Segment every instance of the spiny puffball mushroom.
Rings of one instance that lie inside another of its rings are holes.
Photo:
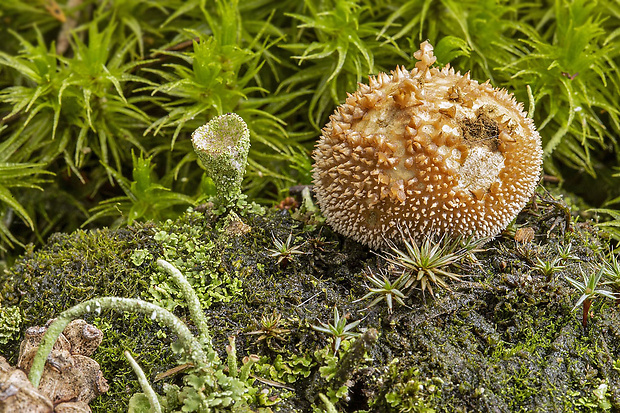
[[[418,61],[412,71],[397,67],[390,75],[383,73],[369,79],[369,85],[361,84],[331,116],[314,151],[314,187],[319,205],[328,223],[337,231],[373,248],[381,248],[402,238],[402,231],[408,232],[418,242],[430,234],[457,236],[493,237],[502,231],[520,211],[532,195],[540,176],[542,160],[541,140],[533,122],[523,111],[523,106],[504,90],[495,89],[487,82],[481,84],[447,66],[441,69],[430,67],[436,60],[430,42],[424,41],[414,56]]]

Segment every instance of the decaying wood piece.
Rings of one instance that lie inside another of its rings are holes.
[[[91,412],[88,403],[99,395],[108,391],[109,387],[101,372],[99,364],[89,357],[101,343],[103,334],[100,330],[80,319],[70,322],[55,344],[47,360],[38,390],[34,388],[27,378],[32,362],[45,331],[53,320],[49,321],[45,327],[32,327],[27,330],[21,344],[17,367],[13,368],[0,355],[0,412],[39,412],[72,413]]]

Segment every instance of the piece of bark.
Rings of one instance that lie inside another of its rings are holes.
[[[97,396],[108,391],[109,386],[102,374],[99,364],[88,356],[92,354],[102,341],[103,333],[98,329],[82,320],[78,319],[70,322],[60,335],[47,358],[39,386],[38,391],[41,395],[51,400],[52,404],[58,407],[69,402],[81,402],[87,405]],[[49,320],[45,327],[32,327],[26,330],[25,337],[20,346],[20,352],[18,360],[18,367],[28,374],[40,343],[48,327],[53,320]],[[81,404],[63,406],[65,410],[73,409],[77,412],[84,411]]]
[[[17,367],[23,370],[27,373],[29,372],[34,358],[38,349],[38,347],[47,329],[46,327],[31,327],[26,330],[24,338],[20,345],[20,350],[17,365]],[[61,334],[53,347],[52,352],[57,351],[63,351],[70,352],[71,345],[64,335]]]
[[[41,413],[50,413],[54,411],[53,403],[46,397],[38,392],[32,385],[23,371],[12,367],[7,363],[4,357],[0,356],[0,413],[13,413],[18,412]]]
[[[92,413],[92,411],[87,403],[81,402],[66,402],[60,404],[55,407],[54,413]]]
[[[76,355],[90,356],[98,347],[101,343],[103,338],[103,334],[101,330],[81,319],[77,319],[68,324],[62,333],[67,339],[71,345],[71,354]]]
[[[99,395],[108,391],[109,387],[101,372],[99,364],[89,357],[78,355],[69,355],[70,359],[64,360],[65,354],[57,354],[57,359],[62,362],[57,364],[58,367],[54,367],[50,364],[48,359],[39,387],[40,392],[50,398],[55,405],[59,403],[71,401],[81,401],[88,403]]]

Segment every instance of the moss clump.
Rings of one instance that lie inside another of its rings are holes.
[[[155,244],[152,238],[153,227],[147,224],[115,231],[108,230],[86,231],[79,230],[69,235],[53,234],[44,249],[27,254],[11,268],[0,275],[0,291],[3,305],[18,305],[22,311],[24,326],[39,325],[58,314],[62,309],[89,298],[107,295],[130,297],[137,297],[144,292],[148,283],[140,269],[128,264],[129,258],[134,250],[153,248]]]
[[[142,224],[120,230],[77,231],[69,235],[54,234],[44,248],[23,257],[11,268],[0,275],[0,286],[2,306],[14,305],[20,309],[23,318],[22,331],[31,326],[44,325],[47,320],[55,317],[64,310],[87,299],[103,296],[117,296],[135,298],[147,296],[149,277],[144,267],[137,267],[130,261],[135,250],[155,251],[158,245],[153,239],[154,227],[150,224]],[[96,412],[99,406],[105,406],[101,411],[114,411],[112,400],[125,405],[131,394],[141,390],[132,375],[131,369],[122,355],[123,350],[130,349],[151,374],[172,365],[167,331],[162,329],[147,317],[128,314],[120,315],[105,311],[98,316],[85,318],[104,332],[103,345],[96,351],[96,358],[102,367],[103,375],[109,380],[110,389],[105,397],[94,400],[91,405]],[[18,336],[0,346],[0,352],[14,365],[18,354]]]
[[[209,208],[188,212],[180,220],[113,231],[83,232],[55,236],[46,247],[23,258],[2,277],[3,304],[19,306],[24,316],[23,327],[41,323],[70,305],[91,297],[113,294],[153,299],[152,291],[161,284],[152,260],[167,256],[187,274],[197,289],[206,288],[202,298],[215,349],[223,361],[226,357],[225,348],[233,335],[240,358],[253,353],[260,357],[253,384],[253,407],[303,412],[324,406],[318,394],[328,397],[340,411],[438,411],[520,411],[569,412],[620,408],[620,314],[612,301],[595,300],[587,329],[582,328],[578,311],[572,311],[578,295],[562,277],[598,265],[607,246],[589,224],[575,224],[560,203],[538,195],[535,207],[526,208],[514,225],[501,236],[485,245],[486,251],[476,254],[477,261],[465,260],[451,270],[468,277],[465,282],[449,282],[452,292],[439,288],[432,297],[415,290],[404,299],[408,307],[395,306],[391,315],[382,303],[366,309],[367,302],[354,301],[366,294],[363,269],[377,270],[386,264],[368,249],[313,222],[312,227],[291,218],[288,211],[270,210],[264,215],[248,213],[241,217],[216,215]],[[152,382],[155,374],[175,366],[168,348],[174,336],[139,316],[102,314],[92,321],[104,331],[105,338],[94,358],[100,362],[112,387],[109,394],[97,399],[92,409],[96,412],[125,410],[130,394],[140,391],[121,351],[131,349]],[[332,337],[311,327],[331,320],[334,306],[351,321],[362,320],[356,331],[365,334],[342,345],[337,358],[326,357]],[[275,239],[288,239],[301,250],[284,267],[269,253]],[[561,262],[565,268],[548,276],[535,269],[538,260],[551,261],[570,244],[572,257]],[[250,334],[265,327],[260,320],[275,313],[279,315],[280,338]],[[376,341],[352,356],[351,348],[372,329],[378,330]],[[515,243],[513,230],[526,227],[533,230],[532,242]],[[162,394],[161,383],[178,384],[182,374],[157,381],[155,389]],[[15,341],[1,347],[4,355],[15,356]],[[169,303],[175,303],[175,291],[168,285]],[[187,320],[185,309],[177,305],[175,312]],[[345,359],[350,371],[340,371]]]

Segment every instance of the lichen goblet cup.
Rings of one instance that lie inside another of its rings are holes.
[[[228,205],[237,200],[241,192],[241,185],[245,172],[250,144],[250,135],[247,125],[241,117],[234,113],[228,113],[214,118],[207,123],[193,132],[192,141],[194,149],[207,174],[213,181],[216,187],[219,204]]]

